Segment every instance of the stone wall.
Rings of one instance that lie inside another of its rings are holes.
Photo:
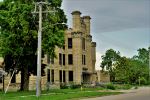
[[[98,69],[97,74],[98,82],[104,82],[105,83],[110,82],[110,77],[108,72],[99,70]]]

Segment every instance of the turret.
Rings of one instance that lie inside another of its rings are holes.
[[[83,20],[86,26],[86,34],[89,35],[90,35],[90,18],[91,20],[90,16],[83,16]]]
[[[81,31],[81,16],[80,18],[81,12],[79,11],[74,11],[70,14],[72,14],[73,22],[73,30],[77,31]]]

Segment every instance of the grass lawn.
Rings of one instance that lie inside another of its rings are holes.
[[[99,92],[96,90],[100,90],[95,88],[91,89],[85,89],[82,91],[79,89],[64,89],[56,90],[42,91],[42,94],[38,99],[35,95],[35,91],[21,92],[17,91],[19,92],[9,92],[6,94],[4,95],[1,91],[0,94],[0,100],[65,100],[72,99],[77,100],[78,98],[93,97],[102,96],[109,95],[113,95],[120,94],[120,92]]]

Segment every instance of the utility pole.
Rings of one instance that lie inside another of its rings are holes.
[[[150,34],[149,36],[149,41],[148,54],[149,55],[148,60],[149,64],[148,65],[149,69],[148,67],[149,76],[149,79],[148,80],[150,84]]]
[[[42,3],[39,3],[39,24],[38,37],[38,50],[37,63],[37,73],[36,86],[36,95],[37,97],[40,96],[41,92],[41,54],[42,54],[41,50],[41,46],[42,42],[41,44],[42,38]]]
[[[149,48],[148,52],[149,50],[149,83],[150,81],[150,45]],[[149,43],[150,43],[150,42],[149,41]]]
[[[35,12],[34,10],[33,14],[39,14],[39,23],[38,38],[38,49],[37,64],[37,71],[36,86],[36,96],[39,97],[41,93],[41,62],[42,48],[41,46],[42,42],[42,14],[45,13],[51,13],[49,12],[53,13],[56,11],[42,11],[43,4],[44,5],[51,5],[49,3],[45,2],[41,2],[43,1],[35,3]],[[37,13],[36,9],[37,10],[36,8],[38,6],[39,10]]]

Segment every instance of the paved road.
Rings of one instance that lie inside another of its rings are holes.
[[[81,100],[150,100],[150,87],[142,87],[138,89],[127,90],[123,91],[120,92],[126,92],[123,94],[118,95],[106,96],[102,97],[90,98],[86,99],[88,98],[84,99]]]

